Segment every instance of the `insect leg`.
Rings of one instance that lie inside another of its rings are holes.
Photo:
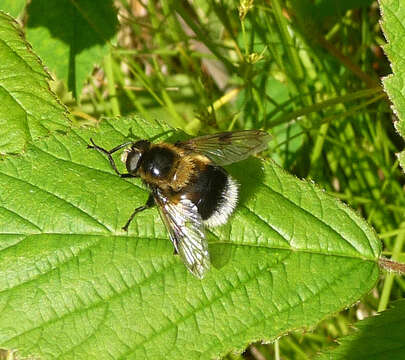
[[[127,142],[120,145],[110,150],[109,151],[101,147],[100,147],[94,143],[93,139],[90,138],[92,145],[87,145],[88,150],[89,149],[95,149],[100,152],[104,154],[108,157],[110,163],[113,169],[116,173],[118,175],[122,178],[130,178],[137,177],[133,175],[128,173],[120,173],[117,168],[115,163],[111,155],[112,154],[117,151],[128,145],[132,144],[132,142]]]
[[[135,209],[126,223],[123,227],[122,229],[126,231],[128,231],[128,228],[131,222],[137,213],[141,212],[149,208],[154,206],[155,204],[154,198],[152,194],[150,194],[145,205],[139,207]]]

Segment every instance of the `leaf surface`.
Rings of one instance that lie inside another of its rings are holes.
[[[27,37],[36,52],[58,78],[63,80],[68,84],[68,88],[78,97],[80,94],[85,81],[91,72],[95,64],[100,64],[109,49],[109,43],[115,35],[117,30],[117,16],[111,0],[79,0],[75,1],[65,0],[54,1],[32,0],[28,8],[29,18],[27,26]]]
[[[349,336],[343,338],[340,345],[335,349],[329,352],[323,354],[316,359],[321,360],[359,360],[366,359],[370,360],[389,359],[395,360],[404,358],[405,350],[405,300],[394,302],[392,308],[381,313],[375,316],[370,317],[355,324],[357,331]]]
[[[65,115],[64,108],[57,100],[51,92],[48,86],[49,77],[36,55],[32,53],[31,49],[24,39],[18,24],[9,16],[4,13],[0,12],[0,52],[1,56],[0,73],[0,153],[18,153],[22,151],[27,142],[48,135],[53,131],[64,131],[68,129],[68,120]]]
[[[272,163],[253,158],[227,168],[241,185],[240,203],[229,224],[209,232],[209,245],[213,266],[203,281],[193,277],[185,268],[180,258],[173,255],[173,248],[156,209],[152,208],[137,215],[126,234],[121,228],[135,207],[143,205],[149,195],[138,179],[119,179],[101,153],[85,148],[91,136],[99,146],[111,148],[125,141],[131,133],[140,138],[148,138],[169,130],[164,124],[147,123],[137,118],[103,121],[98,132],[84,129],[72,131],[68,136],[56,135],[32,145],[23,157],[8,158],[0,163],[0,345],[44,358],[77,359],[211,359],[235,349],[241,349],[254,340],[271,340],[292,329],[313,326],[324,317],[352,304],[373,287],[379,275],[377,262],[380,252],[380,244],[373,231],[356,213],[309,182],[298,180]]]
[[[9,14],[14,17],[16,17],[20,15],[26,4],[26,0],[2,0],[0,6],[0,10],[5,12]]]
[[[390,99],[393,105],[392,109],[398,119],[395,124],[396,129],[403,138],[405,138],[405,61],[405,50],[403,44],[403,40],[405,36],[405,3],[400,0],[379,0],[382,18],[381,25],[388,44],[383,47],[391,64],[392,74],[383,79],[384,88]],[[405,168],[405,151],[398,155],[403,170]]]

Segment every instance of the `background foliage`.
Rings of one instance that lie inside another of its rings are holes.
[[[393,125],[394,117],[379,79],[392,71],[380,47],[385,42],[379,26],[380,14],[378,3],[371,1],[313,1],[307,0],[238,2],[230,1],[147,1],[100,1],[95,9],[91,0],[69,1],[57,6],[41,0],[32,0],[24,10],[24,2],[3,1],[0,8],[19,17],[34,51],[44,62],[56,80],[50,85],[70,111],[74,125],[99,126],[100,117],[137,113],[150,125],[157,118],[192,134],[244,128],[262,128],[270,131],[274,137],[269,152],[265,155],[296,176],[313,180],[330,194],[345,201],[373,226],[382,241],[385,255],[401,260],[405,232],[403,215],[405,210],[404,179],[396,153],[403,150],[403,142]],[[228,353],[227,358],[270,359],[281,355],[286,359],[306,359],[335,344],[333,340],[353,331],[349,325],[364,317],[386,308],[389,300],[403,298],[405,283],[400,277],[391,275],[381,278],[371,293],[366,293],[360,303],[323,321],[312,332],[294,332],[272,345],[253,343],[244,352]],[[401,121],[401,88],[394,94],[403,71],[401,33],[405,20],[401,1],[380,1],[384,14],[384,31],[390,44],[386,50],[393,65],[394,77],[384,83]],[[54,146],[57,155],[70,162],[74,145],[55,145],[53,137],[37,146],[48,151]],[[45,247],[52,257],[38,250],[44,258],[57,263],[73,248],[55,251],[56,239],[45,239]],[[104,128],[102,139],[112,146],[121,138],[111,121],[111,129]],[[14,257],[3,256],[3,269],[20,269],[17,246]],[[133,204],[114,205],[120,215],[111,226],[115,230]],[[36,221],[27,225],[14,217],[6,234],[18,226],[28,226],[30,234],[34,232]],[[16,148],[2,148],[2,154],[22,151],[29,138],[24,135]],[[348,303],[333,302],[327,313],[333,313],[356,300],[354,295]],[[2,172],[8,174],[13,171],[15,159],[6,159]],[[163,246],[163,262],[172,260],[169,243]],[[83,219],[77,215],[62,218],[56,226],[70,226],[71,218]],[[364,294],[374,284],[375,276],[357,292]],[[84,319],[102,319],[104,312],[87,317],[87,312],[79,313]],[[40,158],[35,157],[26,169],[41,167]],[[139,128],[127,126],[123,134],[139,133]],[[134,200],[141,199],[143,192],[131,188]],[[146,355],[151,357],[163,348],[148,348]],[[298,323],[315,325],[315,319],[304,321],[305,311]],[[264,210],[266,224],[271,223],[271,211]],[[99,170],[108,171],[107,165],[100,158]],[[87,218],[93,232],[100,225]],[[8,67],[15,64],[10,50]],[[42,79],[45,73],[42,69],[34,72]],[[349,294],[334,294],[339,301]],[[101,186],[92,191],[102,193],[106,188]],[[101,225],[113,218],[104,215]],[[114,186],[128,186],[115,179]],[[345,279],[353,284],[360,277],[349,278]],[[57,183],[49,191],[57,195]],[[1,200],[9,205],[9,199],[3,194]],[[63,119],[63,130],[71,124]],[[94,166],[95,158],[89,158],[89,166]],[[24,81],[36,78],[28,73]],[[262,254],[261,262],[267,262],[267,255]],[[6,295],[3,305],[5,309],[9,301]],[[260,190],[248,184],[253,193]],[[36,337],[30,337],[34,350]],[[15,124],[24,123],[22,116]],[[62,107],[57,115],[64,116]],[[6,287],[13,283],[7,278]],[[47,311],[56,311],[51,305]],[[16,346],[5,341],[3,345]],[[223,348],[241,348],[229,345]]]

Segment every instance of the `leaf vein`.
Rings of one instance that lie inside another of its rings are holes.
[[[37,225],[31,221],[14,211],[7,208],[3,205],[0,205],[0,209],[1,208],[9,212],[13,215],[16,216],[24,221],[30,225],[34,227],[41,232],[42,232],[42,229]],[[2,235],[3,234],[5,233],[3,229]],[[31,234],[32,234],[32,232],[28,233]]]
[[[299,210],[311,217],[331,230],[336,234],[343,240],[352,248],[361,255],[361,251],[354,246],[353,244],[330,225],[325,222],[320,218],[306,209],[297,205],[296,203],[287,197],[283,194],[273,189],[266,184],[262,182],[262,186],[271,192],[276,194],[284,199]],[[367,238],[364,232],[360,227],[356,225],[356,228],[360,228],[366,240],[368,239]],[[369,242],[367,241],[365,242],[370,246]],[[350,217],[347,218],[353,221]]]
[[[0,174],[1,174],[14,180],[22,183],[27,184],[37,189],[58,199],[78,210],[87,217],[91,219],[96,223],[100,225],[109,232],[111,233],[113,229],[110,229],[105,225],[93,216],[88,213],[77,205],[58,195],[51,192],[50,191],[40,187],[40,186],[33,184],[24,179],[18,178],[9,174],[3,173],[5,172],[0,172]]]

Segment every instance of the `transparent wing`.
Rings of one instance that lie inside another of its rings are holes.
[[[245,131],[226,132],[203,136],[191,139],[187,141],[177,143],[176,145],[194,152],[198,152],[206,156],[215,163],[222,166],[243,160],[254,154],[266,149],[271,137],[267,132],[258,130],[243,130]]]
[[[205,274],[209,269],[210,265],[210,260],[208,250],[208,245],[205,237],[203,221],[194,203],[185,198],[176,203],[171,202],[163,193],[160,189],[156,188],[153,192],[156,204],[158,205],[159,211],[167,229],[176,251],[181,257],[188,270],[194,275],[199,278],[203,278]]]

